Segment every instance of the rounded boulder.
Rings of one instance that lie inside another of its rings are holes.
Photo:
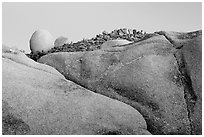
[[[57,38],[54,43],[54,47],[59,47],[64,45],[65,44],[69,43],[68,40],[68,38],[61,36]]]
[[[46,52],[50,50],[50,49],[54,47],[54,40],[52,35],[46,30],[41,29],[36,31],[32,34],[32,35],[30,39],[30,49],[33,53],[42,52]]]
[[[103,50],[104,48],[104,50],[108,49],[112,49],[115,48],[113,49],[118,48],[124,48],[120,45],[125,45],[131,43],[130,41],[123,39],[117,39],[115,40],[111,40],[107,41],[101,45],[101,49]]]

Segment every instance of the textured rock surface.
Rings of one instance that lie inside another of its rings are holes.
[[[54,47],[54,40],[52,35],[46,30],[40,29],[42,30],[38,30],[33,33],[30,39],[30,46],[31,52],[35,54],[39,52],[45,52],[45,53],[49,51],[50,49]]]
[[[186,81],[188,82],[188,85],[186,85],[186,91],[187,95],[186,98],[188,106],[189,111],[189,115],[192,125],[192,134],[202,134],[202,31],[196,31],[194,32],[185,33],[165,32],[157,32],[160,34],[165,36],[173,45],[175,47],[180,50],[177,52],[176,56],[177,60],[184,63],[180,63],[181,70],[183,74],[187,77]],[[188,94],[190,94],[194,97],[188,97]]]
[[[53,68],[49,66],[37,63],[27,57],[22,53],[17,50],[12,50],[4,48],[3,51],[2,95],[3,102],[2,103],[2,128],[3,134],[47,134],[61,134],[59,135],[68,134],[113,134],[150,134],[146,129],[146,125],[145,121],[139,112],[138,112],[133,108],[123,103],[92,92],[72,82],[67,80],[57,71]]]
[[[190,40],[182,40],[185,44],[181,47],[173,45],[171,41],[167,37],[160,33],[158,34],[147,39],[132,44],[128,44],[123,50],[117,51],[112,50],[103,51],[99,50],[90,52],[64,53],[55,53],[48,55],[42,57],[39,61],[40,62],[53,66],[68,79],[96,92],[121,101],[130,105],[137,109],[143,116],[147,122],[148,130],[153,134],[200,134],[201,124],[201,109],[199,109],[201,106],[201,66],[200,57],[195,57],[187,52],[197,52],[200,54],[200,49],[195,45],[201,45],[200,37],[196,36]],[[189,85],[192,83],[197,89],[196,94],[191,94],[192,90]],[[198,59],[198,63],[192,66],[189,64]],[[184,73],[182,69],[187,69],[188,71]],[[193,51],[193,47],[198,49]],[[181,65],[187,63],[187,65]],[[196,110],[192,112],[191,110]]]

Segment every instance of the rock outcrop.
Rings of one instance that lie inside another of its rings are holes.
[[[43,56],[38,61],[54,67],[68,79],[73,81],[93,91],[107,96],[111,98],[116,99],[130,105],[139,111],[145,119],[147,123],[147,129],[153,134],[201,134],[201,102],[201,38],[200,34],[190,37],[188,33],[183,33],[182,36],[186,38],[180,39],[181,35],[175,35],[173,33],[172,42],[167,36],[160,32],[147,38],[134,43],[125,45],[123,49],[119,50],[110,49],[105,51],[101,50],[87,52],[65,53],[55,53]],[[174,43],[180,44],[182,46],[175,46]],[[193,64],[194,60],[197,63]]]
[[[133,108],[121,102],[109,98],[99,94],[94,93],[72,82],[67,80],[57,71],[53,68],[44,64],[40,64],[30,59],[23,53],[17,50],[7,48],[3,48],[2,61],[3,66],[2,69],[2,113],[2,130],[3,134],[26,134],[51,135],[64,134],[68,135],[73,134],[77,135],[98,134],[150,134],[146,129],[146,123],[141,114]]]
[[[157,33],[163,35],[173,44],[171,45],[180,50],[175,55],[175,58],[176,57],[180,67],[180,70],[185,77],[186,77],[185,81],[186,81],[185,89],[186,95],[186,99],[188,107],[189,114],[189,118],[191,122],[192,134],[202,134],[202,31],[196,31],[187,33],[165,32],[159,32]]]
[[[37,54],[38,52],[42,53],[43,52],[45,53],[49,51],[50,49],[54,47],[54,40],[52,35],[46,30],[41,29],[36,31],[32,34],[32,35],[30,39],[30,49],[33,54]]]

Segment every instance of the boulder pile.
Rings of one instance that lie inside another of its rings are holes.
[[[93,51],[101,48],[101,45],[105,42],[109,40],[113,40],[118,39],[126,40],[132,42],[136,42],[140,40],[145,39],[152,36],[154,34],[147,34],[147,33],[142,31],[138,31],[135,29],[128,29],[125,28],[121,29],[116,29],[112,31],[109,33],[105,31],[104,31],[100,34],[96,35],[94,38],[88,39],[84,39],[75,43],[70,42],[70,43],[59,44],[62,46],[56,46],[49,50],[48,52],[49,53],[60,52],[69,52],[88,51]],[[39,53],[39,52],[36,54],[31,53],[26,55],[36,61],[42,56],[46,54],[48,53],[46,53]]]

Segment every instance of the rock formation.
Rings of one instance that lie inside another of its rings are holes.
[[[54,43],[54,47],[59,47],[69,43],[68,38],[61,36],[57,38]]]
[[[186,99],[188,107],[189,114],[189,118],[191,122],[192,134],[201,134],[202,132],[202,31],[196,31],[194,32],[185,33],[167,32],[158,32],[158,34],[163,35],[170,41],[175,48],[180,49],[175,55],[180,66],[180,70],[182,74],[186,77],[185,82],[186,80],[185,91],[187,95],[186,94]],[[188,94],[190,94],[193,96],[188,96]]]
[[[107,134],[119,134],[128,135],[140,134],[168,135],[175,134],[190,135],[202,135],[202,31],[197,31],[185,33],[177,32],[168,32],[162,31],[149,34],[135,29],[124,29],[117,29],[109,33],[105,31],[91,39],[84,39],[75,43],[64,44],[60,46],[52,48],[46,52],[37,51],[26,56],[22,51],[4,46],[2,50],[3,54],[2,107],[2,120],[3,134],[76,134],[98,134],[102,135]]]
[[[105,51],[101,50],[87,52],[65,53],[55,53],[44,56],[40,58],[39,62],[49,65],[55,68],[66,77],[66,78],[91,90],[130,105],[139,111],[145,119],[147,123],[147,129],[153,134],[202,134],[201,98],[201,51],[201,31],[198,32],[182,33],[159,32],[135,43],[125,45],[123,49],[119,50],[110,49]],[[114,31],[115,34],[118,31]]]
[[[5,48],[3,49],[2,72],[3,70],[2,80],[2,134],[28,134],[32,135],[36,134],[41,135],[68,135],[72,134],[79,135],[97,134],[101,135],[106,134],[126,134],[150,134],[146,129],[146,123],[141,114],[136,110],[130,106],[99,94],[94,93],[72,82],[67,80],[57,71],[53,68],[44,64],[40,64],[30,59],[23,53],[17,50]]]
[[[32,35],[30,39],[30,49],[33,54],[37,54],[39,51],[40,53],[44,52],[46,53],[47,52],[52,48],[54,47],[54,40],[51,34],[46,30],[41,29],[36,31],[32,34]]]
[[[142,40],[152,36],[154,34],[149,34],[141,32],[143,31],[138,31],[134,29],[128,29],[122,28],[124,29],[117,29],[109,33],[105,31],[102,32],[102,34],[99,34],[94,37],[95,38],[88,39],[84,39],[75,43],[69,43],[65,44],[62,46],[55,47],[49,50],[48,52],[49,53],[60,52],[69,52],[88,51],[92,51],[100,49],[102,44],[107,41],[111,40],[120,39],[126,40],[132,42],[134,42]],[[46,53],[34,53],[36,54],[31,53],[26,55],[36,61],[42,56],[46,54],[48,53]]]
[[[115,48],[116,50],[116,47],[121,48],[123,48],[119,46],[124,45],[131,43],[132,42],[125,40],[121,39],[117,39],[115,40],[111,40],[104,42],[101,46],[101,48],[102,50],[113,49]]]

